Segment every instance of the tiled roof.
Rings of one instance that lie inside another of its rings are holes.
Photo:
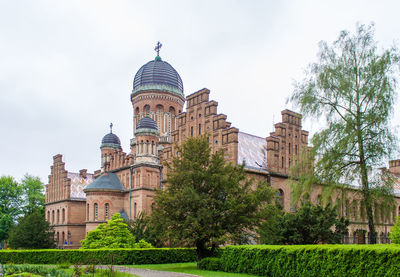
[[[267,170],[266,159],[266,139],[261,137],[256,136],[241,132],[239,132],[238,135],[238,164],[242,164],[244,162],[246,168],[249,168],[261,170]]]
[[[73,199],[86,199],[86,195],[83,191],[84,188],[88,185],[94,181],[94,179],[93,174],[87,173],[87,177],[83,178],[79,173],[76,173],[68,172],[67,177],[71,179],[71,189],[70,198]]]
[[[84,191],[124,191],[125,189],[120,181],[118,177],[115,173],[107,172],[109,173],[105,173],[99,177],[92,183],[85,188]]]

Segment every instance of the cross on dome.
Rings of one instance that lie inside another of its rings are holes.
[[[162,44],[158,41],[154,50],[157,52],[157,56],[159,56],[159,53],[162,46]]]
[[[110,123],[110,133],[112,133],[112,131],[113,123]]]

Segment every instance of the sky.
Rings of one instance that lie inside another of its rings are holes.
[[[62,154],[68,171],[75,172],[85,168],[92,172],[100,167],[100,145],[102,137],[109,132],[110,121],[114,124],[113,132],[119,136],[124,151],[129,152],[129,141],[133,136],[131,93],[134,75],[141,66],[155,57],[154,47],[158,40],[163,44],[160,56],[177,70],[183,81],[186,96],[205,87],[211,90],[210,98],[219,103],[218,111],[227,115],[230,123],[241,131],[266,138],[273,130],[272,126],[281,120],[280,112],[287,108],[298,111],[287,99],[293,92],[293,83],[304,78],[304,71],[310,63],[317,61],[318,45],[320,41],[334,42],[342,29],[354,32],[357,22],[364,24],[375,23],[375,39],[380,47],[387,48],[400,43],[400,1],[389,1],[289,1],[207,1],[135,1],[27,0],[0,1],[0,175],[10,175],[19,180],[26,174],[37,176],[47,185],[54,154]],[[315,133],[320,127],[318,120],[306,119],[303,123],[303,129]],[[393,126],[400,125],[399,100],[397,100],[392,122]]]

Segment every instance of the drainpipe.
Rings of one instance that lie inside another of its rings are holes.
[[[133,173],[132,175],[133,169],[131,165],[130,170],[130,183],[129,198],[129,218],[131,221],[132,216],[131,218],[131,201],[132,185],[132,177]]]

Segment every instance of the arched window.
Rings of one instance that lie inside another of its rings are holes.
[[[96,202],[94,205],[94,220],[98,220],[98,205]]]
[[[89,220],[89,210],[90,212],[89,208],[89,204],[87,204],[87,211],[86,218],[88,222]]]
[[[53,209],[52,214],[52,218],[51,223],[54,224],[55,220],[55,212]]]
[[[50,211],[47,211],[47,221],[50,222]]]
[[[164,109],[163,106],[164,105],[158,104],[156,107],[157,112],[159,113],[163,112]]]
[[[280,208],[284,209],[284,193],[282,189],[278,189],[276,192],[276,202],[279,206],[280,204]]]
[[[136,115],[139,114],[139,107],[136,107],[135,112]]]
[[[136,219],[137,213],[137,203],[134,203],[134,219]]]
[[[60,244],[59,238],[60,240],[59,232],[57,232],[56,237],[56,243],[59,244]]]
[[[62,242],[60,243],[65,244],[65,234],[66,233],[62,232]]]
[[[145,105],[144,108],[144,112],[145,114],[149,114],[150,112],[150,106],[149,105]]]
[[[60,212],[61,211],[57,210],[57,224],[61,223],[60,222]]]
[[[106,203],[105,206],[105,220],[108,220],[109,218],[109,203]]]

